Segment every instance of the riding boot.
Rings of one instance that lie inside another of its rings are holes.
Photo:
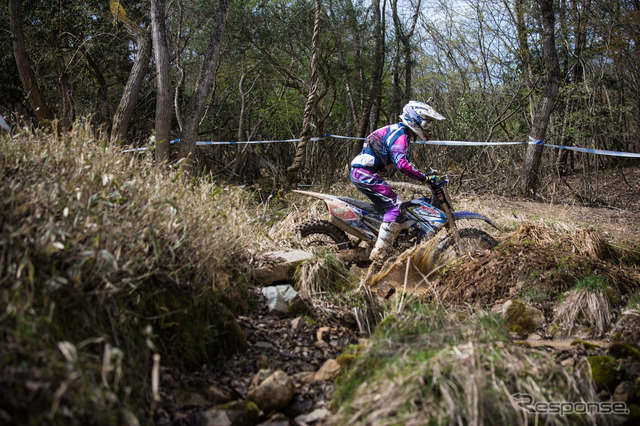
[[[380,227],[379,233],[374,247],[370,254],[369,259],[372,261],[383,261],[386,256],[389,249],[401,229],[401,225],[396,222],[383,222]]]

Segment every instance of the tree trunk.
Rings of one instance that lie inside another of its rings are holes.
[[[97,120],[100,126],[104,126],[110,133],[111,118],[110,107],[108,95],[108,89],[106,80],[98,64],[85,46],[83,45],[81,49],[93,74],[97,84],[97,101],[98,105]]]
[[[403,45],[403,50],[405,62],[405,91],[404,93],[405,101],[411,100],[413,96],[412,81],[412,73],[413,61],[411,40],[415,31],[421,7],[421,0],[418,0],[413,14],[409,23],[409,28],[408,32],[405,32],[401,25],[397,25],[400,30],[398,34]],[[394,11],[394,21],[399,20],[397,16],[397,11]],[[393,1],[397,4],[397,0]]]
[[[165,0],[151,0],[151,11],[152,39],[156,70],[157,96],[155,118],[156,148],[155,152],[157,162],[162,163],[169,161],[170,147],[170,137],[172,113],[171,84],[169,61],[165,21]]]
[[[110,4],[111,8],[112,14],[117,22],[123,25],[126,34],[137,46],[138,50],[130,73],[126,84],[123,90],[122,96],[113,118],[113,124],[111,138],[111,143],[119,144],[126,140],[126,135],[136,104],[141,89],[147,72],[151,51],[151,38],[149,32],[140,27],[128,18],[126,12],[118,0],[111,0]]]
[[[63,59],[62,51],[58,37],[53,37],[51,48],[54,53],[54,62],[58,77],[60,98],[62,105],[62,113],[60,119],[63,129],[70,129],[75,119],[75,108],[72,95],[73,91],[71,82],[69,81],[69,77],[66,66]]]
[[[298,173],[304,164],[306,156],[306,147],[310,137],[311,129],[311,121],[316,105],[318,82],[317,51],[317,47],[320,34],[321,0],[315,0],[314,5],[315,11],[314,28],[312,40],[311,55],[311,65],[312,71],[311,75],[310,88],[305,107],[300,141],[297,146],[296,153],[292,165],[287,169],[287,173],[285,187],[289,187],[298,180]]]
[[[28,101],[41,125],[48,126],[55,117],[40,89],[35,73],[31,67],[31,63],[26,50],[26,39],[22,25],[22,1],[18,0],[9,0],[10,26],[12,37],[14,56],[22,84]]]
[[[215,80],[219,57],[220,47],[228,13],[230,0],[218,0],[218,5],[213,25],[213,29],[207,49],[205,53],[202,68],[193,93],[188,104],[182,137],[179,146],[179,155],[181,159],[185,159],[183,169],[188,173],[193,172],[195,164],[195,153],[197,134],[200,123],[205,112],[205,105]]]
[[[382,87],[382,69],[384,65],[384,57],[383,30],[380,6],[380,0],[373,0],[371,5],[373,16],[373,36],[374,40],[371,76],[369,95],[365,100],[361,110],[359,127],[357,137],[362,138],[367,136],[370,125],[372,108],[376,99],[380,98]],[[354,144],[354,151],[359,152],[362,148],[363,142],[357,140]]]
[[[531,137],[540,143],[528,146],[524,172],[526,193],[535,197],[539,182],[539,171],[546,132],[552,111],[558,94],[561,76],[555,41],[555,22],[553,0],[538,0],[542,14],[542,25],[543,29],[542,46],[545,69],[547,80],[540,100],[534,115]]]
[[[534,105],[533,92],[534,81],[532,68],[531,65],[531,53],[529,47],[527,36],[527,29],[525,21],[524,8],[524,0],[516,0],[514,8],[515,10],[517,35],[518,39],[518,51],[525,81],[529,93],[528,98],[531,117],[535,109]],[[508,7],[508,3],[505,1],[505,7]]]

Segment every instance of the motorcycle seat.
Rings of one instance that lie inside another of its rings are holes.
[[[381,207],[378,206],[372,203],[368,203],[363,201],[351,198],[345,197],[337,197],[341,200],[349,204],[353,205],[362,210],[366,211],[370,213],[379,214],[384,214],[385,210]]]

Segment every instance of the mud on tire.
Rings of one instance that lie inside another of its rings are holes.
[[[300,236],[302,247],[314,251],[320,250],[331,251],[339,251],[349,249],[349,240],[345,232],[326,221],[316,221],[303,224],[296,229]]]

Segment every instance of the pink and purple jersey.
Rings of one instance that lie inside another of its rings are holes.
[[[381,171],[389,166],[394,165],[404,174],[414,179],[421,181],[426,181],[426,175],[416,169],[410,161],[411,149],[409,137],[409,131],[403,122],[383,127],[371,133],[365,142],[361,153],[356,156],[350,166],[365,168],[375,172]]]

